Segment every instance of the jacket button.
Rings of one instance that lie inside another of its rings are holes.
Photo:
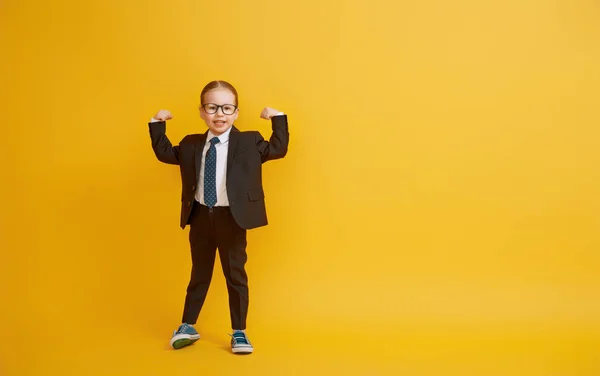
[[[191,206],[192,203],[188,201],[187,205],[188,203],[188,207],[192,207]]]

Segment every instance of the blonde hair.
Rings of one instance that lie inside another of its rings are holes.
[[[236,103],[233,103],[237,106],[239,105],[238,96],[238,94],[235,88],[229,83],[225,81],[219,80],[214,80],[216,81],[212,81],[205,86],[202,91],[200,97],[202,106],[204,103],[204,97],[206,93],[212,90],[219,88],[224,88],[229,90],[234,94]]]

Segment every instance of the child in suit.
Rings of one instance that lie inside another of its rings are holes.
[[[187,288],[181,325],[175,330],[169,344],[177,349],[195,343],[200,337],[194,326],[204,303],[212,276],[217,248],[227,284],[232,331],[231,347],[233,353],[253,353],[253,347],[246,333],[246,319],[249,305],[248,282],[245,266],[247,260],[246,247],[246,230],[268,225],[262,182],[262,162],[282,158],[287,154],[289,139],[287,115],[268,107],[261,112],[261,118],[272,121],[272,133],[268,142],[256,131],[241,132],[233,124],[239,113],[237,92],[232,85],[224,81],[212,81],[202,91],[200,97],[200,116],[209,128],[205,133],[188,135],[174,147],[166,135],[166,121],[174,118],[168,110],[159,110],[150,122],[149,127],[153,150],[159,161],[180,166],[182,185],[182,199],[180,227],[190,226],[189,237],[192,262],[191,277]]]

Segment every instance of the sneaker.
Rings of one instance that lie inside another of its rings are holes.
[[[190,345],[200,339],[200,336],[193,326],[185,323],[180,325],[178,329],[174,332],[170,342],[171,347],[175,349],[179,349],[186,346]]]
[[[238,354],[248,354],[253,352],[253,347],[246,335],[243,331],[237,330],[231,335],[231,344],[232,352]]]

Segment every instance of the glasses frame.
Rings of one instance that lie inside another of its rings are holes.
[[[206,103],[200,106],[200,108],[206,112],[208,114],[216,114],[221,108],[221,112],[225,115],[233,115],[239,109],[237,105],[231,104],[218,105],[213,103]],[[234,107],[234,111],[230,114],[225,113],[224,110],[224,106],[232,106]],[[204,106],[211,105],[212,105],[217,107],[215,111],[216,112],[208,112]]]

